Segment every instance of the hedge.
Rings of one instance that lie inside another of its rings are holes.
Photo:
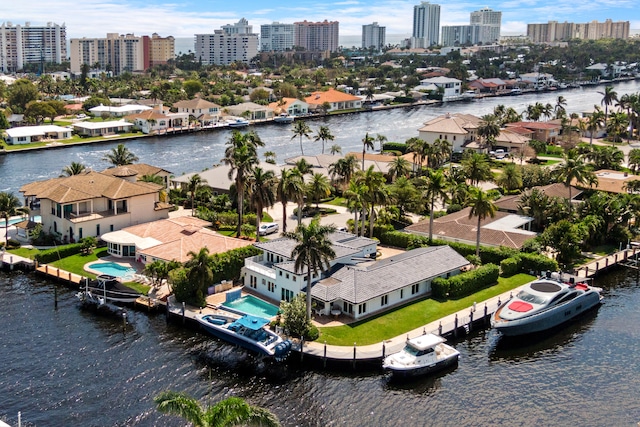
[[[453,276],[447,279],[439,278],[434,279],[432,283],[432,294],[434,298],[445,299],[456,299],[464,297],[494,284],[498,281],[500,269],[496,264],[486,264],[476,269]]]
[[[43,250],[35,254],[34,258],[37,262],[42,264],[46,264],[81,253],[82,249],[82,243],[75,243],[45,250]]]
[[[212,265],[213,277],[213,283],[219,283],[223,280],[228,280],[237,281],[240,277],[240,273],[243,266],[245,258],[251,257],[259,254],[263,251],[252,245],[228,251],[224,253],[211,255],[213,261]]]
[[[405,143],[393,142],[385,142],[382,147],[382,151],[397,151],[403,154],[406,154],[407,150],[407,146]]]
[[[518,273],[528,273],[531,271],[538,273],[542,271],[557,271],[559,267],[557,261],[549,258],[543,255],[528,253],[521,253],[513,257],[504,259],[500,264],[501,271],[503,276],[508,277]]]

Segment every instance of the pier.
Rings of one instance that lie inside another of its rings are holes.
[[[640,249],[635,245],[633,248],[629,247],[621,250],[612,254],[600,257],[575,269],[574,275],[581,278],[592,278],[603,272],[608,270],[616,266],[622,266],[635,269],[640,271],[638,263],[638,257],[640,254]]]

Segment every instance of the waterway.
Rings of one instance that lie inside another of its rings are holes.
[[[403,142],[418,135],[418,129],[426,122],[445,113],[466,113],[478,116],[492,113],[495,106],[502,104],[512,107],[522,113],[528,105],[536,102],[556,104],[557,96],[564,96],[568,102],[566,108],[569,113],[591,111],[595,105],[600,105],[604,86],[589,86],[570,90],[545,93],[534,93],[511,97],[486,98],[470,102],[458,102],[429,106],[422,106],[310,119],[309,123],[314,135],[319,125],[327,125],[336,140],[325,143],[325,153],[333,143],[341,146],[343,153],[351,151],[362,152],[362,140],[366,133],[386,136],[389,141]],[[225,142],[229,139],[230,129],[218,130],[164,137],[143,138],[126,142],[127,147],[145,163],[163,167],[177,176],[187,172],[200,171],[219,163],[224,154]],[[110,166],[103,158],[106,153],[118,144],[114,141],[78,146],[72,146],[31,152],[11,153],[0,157],[0,191],[16,191],[25,183],[60,176],[63,168],[73,162],[80,162],[96,170],[102,170]],[[273,124],[259,125],[254,128],[267,145],[259,152],[272,151],[276,153],[278,163],[284,163],[284,159],[301,154],[298,137],[292,139],[291,125]],[[614,84],[618,95],[640,92],[640,80]],[[321,142],[313,142],[313,136],[310,140],[303,139],[304,154],[317,154],[321,152]]]
[[[355,373],[346,367],[344,372],[305,369],[293,365],[267,365],[241,350],[174,323],[167,324],[163,315],[129,312],[130,323],[123,334],[122,321],[81,310],[72,291],[60,288],[58,310],[54,310],[54,284],[31,274],[0,272],[0,312],[3,316],[0,337],[0,415],[15,425],[19,410],[23,421],[36,426],[183,426],[182,420],[157,413],[152,398],[166,389],[185,391],[206,403],[232,396],[241,396],[253,404],[264,406],[278,415],[285,426],[453,426],[478,425],[527,426],[631,426],[640,421],[640,364],[636,362],[640,337],[640,286],[635,274],[622,270],[598,279],[597,284],[604,288],[605,304],[593,312],[548,337],[521,344],[504,343],[494,331],[479,331],[455,343],[462,356],[458,368],[443,374],[406,383],[392,383],[384,373],[376,370]]]

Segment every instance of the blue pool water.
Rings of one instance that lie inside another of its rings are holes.
[[[250,314],[262,317],[269,318],[276,316],[279,309],[274,305],[266,302],[250,295],[246,295],[242,297],[230,302],[223,303],[224,306],[246,314]]]
[[[18,218],[13,218],[9,219],[9,226],[16,224],[23,221],[25,219],[21,217]],[[37,215],[33,217],[33,221],[36,222],[40,223],[41,221],[41,215]],[[0,227],[4,227],[5,225],[5,221],[4,219],[0,219]]]
[[[94,263],[87,266],[89,268],[93,270],[99,271],[101,274],[105,274],[117,277],[123,277],[135,273],[135,270],[131,268],[122,266],[118,264],[111,262],[104,263]]]

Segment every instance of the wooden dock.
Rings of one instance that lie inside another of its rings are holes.
[[[638,257],[640,254],[638,247],[624,249],[612,254],[595,259],[592,261],[575,269],[574,275],[578,277],[589,278],[594,277],[600,273],[608,270],[616,266],[623,266],[638,269]]]
[[[8,269],[11,271],[17,268],[22,269],[32,270],[35,265],[35,261],[31,260],[31,259],[16,255],[8,252],[0,251],[0,268],[4,269]]]

